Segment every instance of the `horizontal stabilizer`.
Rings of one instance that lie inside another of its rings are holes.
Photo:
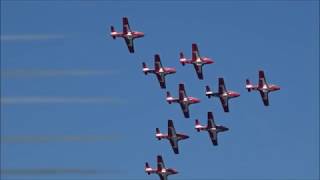
[[[111,33],[114,33],[115,31],[115,30],[114,26],[111,26]],[[115,39],[116,39],[116,36],[112,35],[112,38]]]
[[[246,79],[246,88],[248,92],[251,92],[252,88],[252,85],[249,79]]]

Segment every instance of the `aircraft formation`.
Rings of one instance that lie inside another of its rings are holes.
[[[192,43],[191,59],[187,59],[181,51],[179,61],[184,66],[187,64],[193,64],[198,80],[204,80],[203,66],[209,64],[213,64],[214,60],[208,57],[201,57],[196,43]],[[184,84],[180,83],[178,86],[178,97],[173,97],[169,91],[166,92],[166,100],[169,104],[176,103],[180,105],[184,118],[190,118],[190,112],[189,107],[190,105],[200,103],[200,99],[195,97],[188,96],[186,92]],[[255,91],[259,91],[263,102],[264,106],[269,106],[269,93],[275,91],[280,90],[279,86],[267,83],[263,69],[258,71],[258,84],[256,85],[251,84],[250,80],[246,79],[245,87],[248,92]],[[155,53],[154,58],[154,68],[148,68],[145,62],[142,63],[142,70],[145,75],[151,74],[155,74],[161,89],[166,89],[166,76],[172,74],[176,74],[176,68],[172,67],[164,67],[161,62],[160,55]],[[208,85],[205,88],[205,94],[208,98],[215,97],[219,98],[224,112],[229,113],[229,100],[241,96],[238,92],[227,90],[224,79],[223,77],[218,77],[218,92],[213,92]],[[201,125],[199,119],[196,119],[194,128],[197,132],[206,131],[208,132],[210,140],[214,146],[218,146],[218,133],[225,132],[230,129],[222,125],[217,125],[215,122],[213,112],[207,112],[207,125]],[[122,20],[123,28],[123,32],[116,32],[114,27],[112,25],[110,34],[114,40],[118,37],[124,38],[127,47],[130,53],[135,53],[133,39],[144,37],[144,32],[133,31],[130,29],[129,22],[127,17],[123,17]],[[179,149],[178,142],[190,138],[187,134],[176,132],[173,121],[174,120],[168,119],[168,130],[167,134],[161,133],[159,128],[156,128],[156,132],[155,136],[158,140],[167,139],[170,144],[174,154],[179,154]],[[152,169],[147,161],[145,164],[145,171],[148,175],[153,174],[157,174],[160,178],[160,180],[167,180],[169,175],[178,174],[178,171],[172,168],[166,168],[163,159],[161,155],[157,155],[157,168]]]

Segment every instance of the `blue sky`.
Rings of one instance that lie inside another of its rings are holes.
[[[144,173],[144,162],[148,161],[152,166],[156,166],[156,155],[161,154],[167,167],[174,167],[180,172],[169,179],[319,179],[319,1],[265,1],[255,2],[247,1],[183,2],[159,2],[133,1],[118,2],[96,1],[92,2],[80,1],[67,2],[39,1],[1,1],[1,167],[3,179],[158,179],[155,175],[149,176]],[[165,101],[165,90],[161,90],[154,76],[146,76],[142,73],[141,62],[153,65],[153,55],[160,53],[163,65],[177,68],[177,73],[167,77],[167,89],[176,96],[179,82],[185,83],[187,94],[201,99],[202,103],[190,106],[191,119],[184,119],[178,105],[168,105]],[[145,38],[135,40],[136,54],[129,54],[122,39],[113,40],[109,35],[109,29],[112,24],[120,32],[122,16],[128,16],[131,29],[145,32]],[[204,67],[204,81],[198,80],[192,67],[179,65],[179,52],[183,51],[186,56],[191,56],[191,46],[194,42],[198,44],[201,55],[213,58],[216,63]],[[244,87],[246,77],[256,84],[259,69],[264,70],[268,82],[281,86],[281,90],[270,94],[270,107],[264,107],[258,93],[248,93]],[[218,77],[224,77],[228,89],[239,92],[241,96],[230,101],[230,113],[224,113],[217,99],[206,99],[204,92],[205,85],[209,85],[216,91]],[[219,146],[213,147],[206,133],[197,133],[194,129],[194,119],[198,118],[205,123],[207,111],[213,111],[216,123],[229,127],[230,131],[219,135]],[[154,136],[156,126],[166,132],[168,119],[173,119],[177,131],[187,133],[190,138],[180,143],[180,155],[174,155],[167,141],[158,141]]]

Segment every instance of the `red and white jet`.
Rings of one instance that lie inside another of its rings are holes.
[[[167,95],[166,100],[169,104],[174,103],[179,103],[183,112],[185,118],[189,118],[190,116],[189,109],[189,105],[197,103],[201,102],[200,101],[200,99],[193,97],[188,97],[186,94],[185,87],[184,89],[184,84],[179,84],[179,98],[175,98],[171,96],[169,91],[167,91]]]
[[[216,125],[214,121],[214,118],[212,112],[208,112],[208,119],[207,126],[204,126],[200,125],[200,123],[198,119],[195,120],[195,128],[198,132],[203,131],[207,131],[209,134],[211,140],[213,144],[213,145],[217,146],[218,144],[218,133],[221,132],[227,131],[230,130],[226,127],[220,125]]]
[[[198,77],[201,81],[203,78],[203,71],[202,69],[203,65],[207,64],[211,64],[215,62],[210,58],[206,57],[201,57],[198,49],[197,44],[193,43],[192,46],[192,59],[186,59],[184,56],[183,52],[180,53],[180,63],[184,66],[186,64],[193,64],[194,67]]]
[[[218,86],[219,88],[218,92],[215,93],[211,91],[209,86],[206,86],[206,95],[209,99],[211,96],[215,97],[219,97],[224,110],[224,112],[229,112],[229,108],[228,101],[229,99],[234,98],[240,96],[240,94],[234,91],[231,91],[227,90],[225,85],[224,80],[223,78],[219,78],[219,82]]]
[[[128,19],[127,17],[123,17],[123,32],[116,32],[114,26],[111,26],[111,35],[113,39],[116,39],[116,37],[120,37],[124,38],[125,41],[130,53],[134,53],[134,47],[133,40],[137,38],[140,38],[144,36],[144,34],[143,32],[131,31],[129,24]]]
[[[168,134],[162,134],[159,129],[160,128],[156,128],[156,138],[159,140],[163,139],[167,139],[169,140],[173,150],[175,154],[179,154],[178,141],[183,140],[189,138],[189,136],[184,134],[178,133],[176,133],[176,131],[174,127],[173,122],[172,120],[168,120]]]
[[[157,53],[154,57],[154,69],[149,69],[144,61],[142,64],[143,68],[143,71],[146,76],[148,73],[152,73],[155,74],[160,84],[160,87],[164,89],[166,88],[165,76],[169,74],[173,74],[176,73],[176,69],[174,68],[167,67],[163,67],[161,62],[160,57]]]
[[[171,168],[165,168],[165,166],[161,155],[158,155],[157,158],[157,169],[154,169],[150,167],[148,162],[145,163],[145,171],[148,175],[153,174],[158,174],[158,175],[160,178],[160,180],[167,180],[169,175],[178,174],[178,173],[175,169]]]
[[[251,92],[251,90],[255,90],[259,91],[262,98],[263,102],[265,106],[269,106],[269,100],[268,96],[269,92],[271,92],[275,91],[280,90],[280,87],[276,85],[270,84],[267,83],[265,78],[264,71],[260,70],[259,73],[259,81],[258,85],[252,85],[249,80],[250,79],[246,79],[246,90],[247,88],[248,92]]]

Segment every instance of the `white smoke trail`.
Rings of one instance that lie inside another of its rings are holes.
[[[112,75],[117,73],[119,71],[111,70],[95,70],[75,69],[68,69],[64,70],[52,69],[53,70],[46,69],[40,70],[42,69],[16,69],[14,70],[1,70],[1,76],[5,78],[8,77],[8,78],[13,77],[47,77],[66,76],[95,76]]]
[[[126,102],[125,100],[117,98],[109,97],[49,97],[33,96],[27,97],[1,97],[0,101],[2,105],[26,104],[88,104],[93,103],[112,104],[125,104]]]
[[[1,35],[0,38],[1,41],[44,41],[49,40],[62,39],[66,37],[64,35],[52,34],[13,34],[11,35]]]
[[[87,175],[106,174],[121,174],[125,173],[119,170],[103,170],[89,169],[69,168],[32,168],[34,169],[29,168],[23,169],[25,168],[15,168],[13,169],[1,169],[1,177],[4,176],[20,176],[31,175],[29,176],[38,175],[38,176],[45,175]]]
[[[118,135],[70,135],[58,136],[38,135],[28,136],[24,135],[26,136],[1,136],[1,143],[42,143],[61,142],[93,142],[106,141],[110,141],[119,140],[121,137]]]

